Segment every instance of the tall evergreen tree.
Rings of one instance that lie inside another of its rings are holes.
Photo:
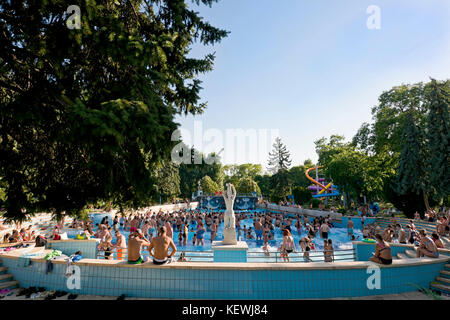
[[[281,169],[288,170],[291,165],[290,154],[285,145],[282,143],[281,138],[277,137],[273,146],[273,150],[269,154],[269,169],[268,167],[269,172],[276,174]]]
[[[427,188],[435,200],[439,201],[450,194],[450,129],[449,107],[450,103],[450,96],[448,86],[438,83],[434,80],[432,80],[428,97],[430,105],[427,121],[427,144],[428,148],[427,157],[427,175],[429,182]]]
[[[417,126],[415,122],[413,108],[410,108],[406,114],[405,125],[402,136],[404,141],[404,145],[399,158],[399,162],[397,170],[397,176],[396,191],[400,194],[414,193],[418,195],[423,194],[425,205],[427,209],[429,208],[427,196],[425,189],[425,164],[423,154],[423,134]]]
[[[282,199],[286,200],[286,196],[290,193],[291,176],[289,170],[288,170],[291,164],[290,154],[285,145],[284,145],[279,137],[277,137],[273,146],[273,150],[269,154],[269,166],[268,171],[274,174],[270,178],[270,187],[273,191],[273,193],[275,200]]]

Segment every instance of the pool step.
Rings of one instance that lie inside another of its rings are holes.
[[[445,264],[445,270],[446,270],[450,271],[450,264]]]
[[[8,269],[8,267],[0,267],[0,274],[5,273]]]
[[[416,252],[412,250],[406,250],[405,252],[408,257],[411,258],[416,258],[417,256]]]
[[[8,274],[1,274],[0,277],[0,283],[7,281],[12,280],[13,276],[14,275]]]
[[[430,288],[433,290],[450,294],[450,286],[439,283],[433,282],[430,284]]]
[[[12,289],[18,287],[19,283],[18,281],[9,281],[7,282],[0,282],[0,289]]]
[[[450,271],[442,270],[441,269],[440,273],[442,277],[449,278],[450,280]]]
[[[397,253],[397,257],[400,259],[409,259],[409,257],[404,253]]]
[[[446,285],[450,285],[450,279],[443,277],[439,277],[439,276],[435,278],[436,280],[437,281],[441,283]]]

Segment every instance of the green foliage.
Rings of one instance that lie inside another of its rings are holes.
[[[261,192],[261,191],[258,185],[254,180],[249,177],[248,177],[241,179],[238,183],[236,189],[238,193],[243,194],[251,194],[256,191],[259,196]]]
[[[254,180],[258,185],[260,188],[261,192],[263,196],[270,197],[272,191],[270,187],[270,175],[264,174],[266,175],[260,175],[256,176]]]
[[[169,160],[162,162],[156,169],[154,175],[157,179],[156,180],[155,188],[157,192],[156,196],[152,197],[155,201],[159,201],[160,196],[162,201],[169,201],[176,197],[180,194],[180,185],[179,166]]]
[[[201,187],[204,194],[212,194],[221,191],[219,187],[216,182],[215,182],[208,176],[204,176],[200,181]]]
[[[319,205],[323,203],[322,202],[321,200],[316,198],[312,198],[308,203],[308,204],[313,206],[311,207],[315,209],[319,208]]]
[[[290,194],[291,194],[291,177],[289,171],[286,169],[280,169],[279,171],[274,174],[270,177],[270,187],[272,191],[272,194],[278,198],[282,199],[286,202],[286,196]]]
[[[178,125],[173,121],[177,114],[200,114],[207,105],[200,101],[201,82],[198,75],[212,70],[214,55],[210,54],[198,59],[188,55],[194,41],[207,46],[216,43],[226,36],[227,32],[214,27],[205,21],[182,0],[80,1],[54,1],[18,2],[1,2],[0,7],[1,33],[0,71],[0,177],[3,182],[5,196],[0,205],[6,208],[8,219],[21,220],[25,218],[21,208],[27,208],[27,214],[45,209],[58,215],[63,211],[72,214],[82,213],[87,204],[103,200],[122,206],[138,207],[147,203],[159,193],[155,186],[157,178],[152,175],[154,166],[167,158],[172,148],[171,135]],[[81,29],[68,29],[66,25],[66,8],[75,3],[81,8]],[[211,5],[214,0],[201,0],[203,4]]]
[[[295,203],[299,204],[303,204],[307,203],[312,199],[312,195],[310,189],[309,191],[307,187],[304,187],[296,186],[292,188],[292,193],[294,197],[295,201]]]
[[[407,112],[403,136],[402,137],[405,142],[399,158],[399,162],[397,170],[397,186],[396,191],[401,194],[405,194],[411,192],[418,194],[423,192],[425,185],[425,165],[423,151],[424,138],[420,131],[416,125],[413,110]]]
[[[311,183],[307,178],[306,179],[305,173],[307,169],[313,166],[311,163],[311,165],[307,162],[305,162],[309,165],[305,166],[306,165],[295,166],[290,169],[289,168],[290,177],[292,184],[293,187],[305,187],[305,188],[312,184]]]
[[[181,144],[180,148],[181,148],[190,155],[190,159],[185,163],[181,163],[179,167],[180,183],[180,191],[182,196],[189,199],[194,193],[198,191],[198,182],[207,174],[216,184],[220,191],[223,189],[225,176],[223,166],[220,161],[220,157],[216,154],[213,153],[206,156],[195,149],[194,147],[190,148],[184,144]]]
[[[224,166],[224,171],[226,176],[225,179],[225,183],[231,183],[237,185],[241,179],[248,178],[255,179],[257,176],[262,174],[262,166],[259,164],[243,164],[239,165],[228,165]]]
[[[429,111],[427,119],[427,142],[428,150],[426,158],[426,172],[429,179],[427,188],[435,200],[439,201],[444,198],[448,198],[450,194],[450,119],[449,115],[450,97],[450,80],[440,85],[437,81],[432,80],[429,91],[427,96],[430,103]]]

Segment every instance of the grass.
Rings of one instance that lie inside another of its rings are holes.
[[[434,290],[426,288],[420,287],[419,286],[415,284],[410,284],[414,287],[418,289],[418,291],[434,299],[435,300],[443,300],[439,293],[436,293]],[[433,282],[431,283],[435,283],[437,282]]]

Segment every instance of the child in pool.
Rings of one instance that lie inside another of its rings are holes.
[[[305,249],[304,255],[303,256],[303,260],[304,258],[305,262],[312,262],[312,260],[311,260],[309,255],[310,249],[309,245],[307,245]]]

